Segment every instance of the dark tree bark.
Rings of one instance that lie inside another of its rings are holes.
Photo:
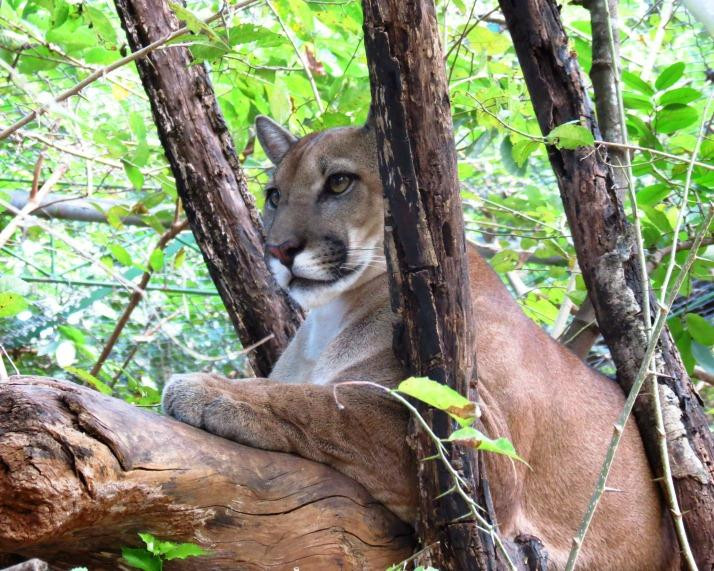
[[[174,46],[152,52],[136,62],[143,85],[150,101],[156,126],[175,179],[178,191],[195,237],[234,326],[245,347],[270,338],[249,354],[255,374],[266,377],[298,325],[299,314],[286,296],[276,285],[263,259],[263,237],[261,223],[235,153],[232,141],[218,106],[205,67],[193,64],[189,50],[185,47]],[[137,50],[179,28],[178,20],[164,0],[116,0],[115,5],[132,50]]]
[[[393,309],[401,320],[395,331],[395,351],[411,374],[427,376],[475,399],[473,324],[463,221],[449,97],[433,2],[426,0],[412,2],[363,0],[364,26],[380,172],[385,192],[385,249],[389,270]],[[473,520],[461,519],[470,510],[457,493],[436,498],[453,484],[442,462],[422,462],[419,467],[420,511],[416,530],[424,547],[431,547],[426,562],[442,570],[493,569],[497,563],[493,544],[488,534],[480,533]],[[481,483],[482,474],[472,455],[452,447],[450,462],[456,466],[482,506],[488,506]],[[445,438],[454,428],[449,416],[421,407],[422,414],[437,435]],[[410,442],[418,459],[433,455],[433,444],[425,432],[413,427]]]
[[[617,366],[618,379],[626,392],[632,386],[645,351],[646,337],[640,308],[643,286],[638,262],[631,239],[631,233],[616,186],[612,171],[599,153],[587,148],[570,151],[548,147],[549,157],[557,178],[580,265],[601,331]],[[714,445],[700,401],[694,391],[669,333],[665,331],[660,340],[657,362],[658,381],[667,427],[669,450],[674,478],[687,532],[700,569],[711,569],[714,565]],[[552,0],[500,0],[500,4],[513,40],[542,132],[546,134],[557,126],[575,119],[596,132],[597,128],[575,56],[570,49],[560,19],[558,5]],[[650,462],[656,474],[661,474],[652,397],[644,391],[635,405],[635,415]]]
[[[610,25],[615,31],[618,8],[618,0],[581,0],[581,4],[590,11],[592,43],[592,60],[590,76],[593,87],[598,125],[602,140],[620,143],[624,143],[623,134],[625,126],[621,124],[615,81],[617,70],[611,54],[609,35]],[[565,345],[581,358],[585,358],[599,336],[599,330],[594,317],[594,310],[589,299],[585,299],[573,320],[561,337],[565,341]],[[623,166],[629,163],[628,152],[623,149],[609,148],[604,151],[608,162],[619,167],[612,169],[613,182],[621,200],[628,186],[627,170]],[[619,54],[619,37],[616,32],[613,37],[616,53]],[[607,12],[605,2],[608,2],[610,17]]]
[[[383,569],[408,557],[412,550],[412,530],[370,497],[360,485],[324,465],[290,455],[248,448],[80,386],[37,377],[12,377],[0,386],[0,566],[11,563],[13,556],[38,557],[50,563],[53,569],[67,569],[77,564],[94,570],[117,569],[122,546],[139,546],[138,532],[149,532],[162,539],[200,543],[209,552],[207,556],[171,562],[171,570],[247,569]]]

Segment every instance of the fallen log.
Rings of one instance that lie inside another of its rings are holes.
[[[207,556],[171,562],[171,569],[383,569],[410,556],[413,547],[412,530],[372,499],[360,485],[326,466],[291,455],[253,449],[223,439],[76,384],[40,377],[18,376],[0,384],[0,567],[22,558],[39,557],[58,570],[80,565],[93,569],[117,569],[121,546],[139,546],[138,532],[148,532],[165,540],[197,542],[210,552]]]

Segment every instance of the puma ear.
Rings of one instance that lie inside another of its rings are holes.
[[[299,140],[283,127],[271,119],[262,115],[256,117],[255,123],[257,138],[269,159],[277,166],[291,147]]]

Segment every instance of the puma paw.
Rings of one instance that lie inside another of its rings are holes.
[[[211,388],[206,385],[200,375],[192,374],[185,375],[172,375],[163,390],[161,402],[164,413],[184,423],[200,428],[204,428],[204,413],[207,406],[214,398]]]

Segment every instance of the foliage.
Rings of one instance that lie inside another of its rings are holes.
[[[64,160],[70,167],[49,198],[69,206],[81,199],[106,216],[107,224],[52,220],[51,227],[84,244],[81,252],[53,236],[32,219],[3,246],[0,258],[0,341],[19,371],[71,378],[140,405],[156,405],[163,380],[173,371],[211,369],[227,374],[248,375],[247,365],[191,234],[182,233],[161,252],[155,244],[175,214],[177,195],[134,64],[124,66],[60,104],[51,100],[96,70],[120,59],[128,48],[111,3],[94,0],[4,0],[0,6],[0,125],[9,126],[31,110],[46,106],[47,112],[0,144],[0,201],[29,190],[38,164],[43,182]],[[560,312],[584,301],[585,286],[577,268],[555,181],[510,40],[493,2],[436,2],[444,42],[469,237],[498,250],[491,264],[505,278],[527,314],[551,332]],[[253,118],[260,113],[272,116],[300,135],[315,129],[360,123],[367,114],[369,90],[362,40],[360,2],[353,1],[274,0],[240,10],[205,0],[192,0],[173,9],[193,32],[173,41],[189,47],[196,61],[209,66],[217,98],[258,204],[268,163],[251,130]],[[627,128],[633,143],[676,156],[678,161],[640,151],[633,159],[645,247],[653,259],[652,282],[656,292],[663,282],[667,258],[661,255],[671,243],[676,218],[683,205],[687,209],[679,241],[685,243],[695,232],[714,185],[714,170],[694,167],[689,204],[681,205],[688,159],[694,150],[707,96],[713,91],[706,78],[714,64],[712,41],[679,5],[669,21],[660,21],[657,2],[620,2]],[[689,370],[713,371],[711,317],[714,302],[711,248],[702,248],[668,323]],[[117,280],[135,281],[147,269],[153,270],[149,291],[132,315],[106,365],[95,375],[89,373],[127,302],[129,292]],[[586,73],[591,66],[589,14],[581,7],[565,5],[563,15],[572,44]],[[593,143],[577,124],[568,124],[549,134],[549,141],[568,148]],[[708,130],[696,160],[714,165],[714,140]],[[612,373],[603,348],[597,348],[594,362]],[[203,20],[223,8],[221,17],[206,25]],[[14,215],[0,212],[0,228]],[[704,388],[704,397],[713,400],[712,388]]]
[[[396,391],[417,399],[448,414],[457,421],[461,428],[451,433],[446,441],[480,450],[504,455],[517,460],[523,461],[517,453],[512,443],[507,439],[503,437],[492,439],[475,428],[469,426],[481,415],[478,406],[448,386],[425,377],[411,377],[401,382]]]
[[[149,533],[140,533],[138,534],[147,547],[143,548],[134,548],[122,547],[122,557],[129,566],[147,571],[162,571],[164,561],[168,561],[205,555],[205,550],[196,544],[188,543],[177,543],[159,540]]]

